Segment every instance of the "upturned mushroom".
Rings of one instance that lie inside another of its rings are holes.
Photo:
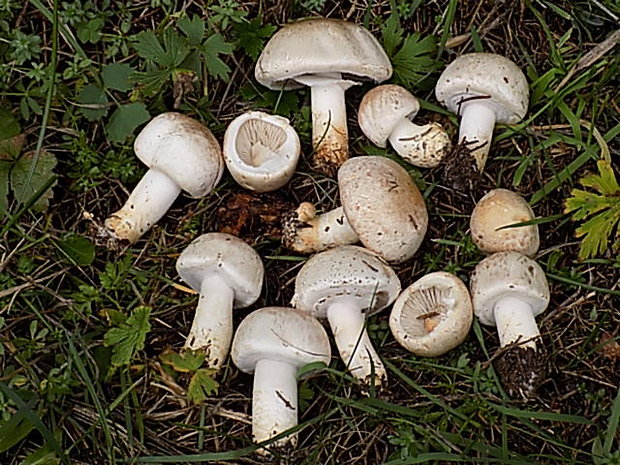
[[[252,247],[234,236],[223,233],[207,233],[194,240],[181,254],[176,263],[177,272],[185,282],[200,294],[198,303],[190,332],[185,343],[187,349],[205,351],[207,366],[216,369],[220,369],[227,357],[233,334],[232,308],[245,308],[254,303],[260,295],[263,280],[264,268],[260,257]]]
[[[168,112],[159,115],[150,121],[139,134],[134,143],[134,150],[138,158],[150,168],[137,185],[122,208],[105,220],[105,224],[108,234],[113,238],[134,243],[165,214],[183,189],[193,198],[205,197],[219,181],[223,173],[224,165],[220,146],[209,129],[194,119],[178,113]]]
[[[286,184],[293,175],[299,159],[300,151],[300,142],[297,133],[286,118],[257,111],[251,111],[243,114],[232,121],[225,132],[223,148],[224,160],[229,171],[235,180],[243,187],[258,192],[266,192],[275,190]]]
[[[415,166],[429,168],[438,166],[445,155],[449,152],[451,145],[449,137],[441,125],[433,122],[421,126],[416,124],[412,121],[418,112],[420,106],[418,101],[409,91],[398,85],[388,84],[375,87],[365,94],[360,104],[358,112],[358,123],[364,134],[377,146],[385,148],[388,140],[395,151],[406,161]]]
[[[435,357],[443,354],[456,347],[466,338],[473,319],[472,303],[468,289],[460,279],[454,275],[446,272],[434,272],[424,276],[405,289],[400,295],[394,304],[389,321],[391,332],[399,344],[414,354],[427,357]]]
[[[294,213],[285,218],[283,226],[283,241],[285,246],[300,253],[310,253],[341,245],[354,243],[360,241],[367,248],[378,254],[389,262],[400,263],[412,257],[421,244],[428,226],[428,216],[424,200],[419,190],[405,169],[395,162],[385,157],[371,156],[361,156],[350,159],[343,164],[338,173],[338,179],[341,207],[317,216],[313,204],[303,202]]]
[[[524,226],[517,226],[517,224],[534,220],[534,214],[531,208],[523,198],[510,190],[502,189],[494,189],[489,192],[476,204],[470,219],[470,228],[473,241],[481,251],[487,254],[504,251],[515,251],[531,257],[535,255],[538,250],[540,242],[537,224],[532,224]]]
[[[231,357],[236,366],[244,373],[254,374],[252,401],[252,435],[255,443],[262,443],[298,425],[298,399],[297,384],[298,370],[307,364],[321,362],[329,365],[331,352],[328,336],[321,324],[313,317],[303,312],[293,309],[281,307],[266,307],[251,313],[241,322],[235,334],[231,351]],[[258,449],[259,454],[267,455],[270,450],[296,446],[297,439],[294,433],[276,440],[266,449]]]
[[[309,86],[311,90],[311,97],[314,153],[311,163],[316,171],[334,177],[339,167],[348,157],[348,134],[345,101],[345,90],[362,80],[384,81],[392,75],[392,67],[386,53],[376,39],[360,25],[335,19],[313,18],[290,23],[275,33],[266,45],[256,64],[255,75],[258,82],[271,89],[286,90]]]
[[[435,94],[440,103],[461,117],[459,132],[459,143],[468,147],[476,161],[479,172],[483,171],[490,148],[495,123],[515,124],[522,120],[527,111],[529,100],[529,90],[527,81],[523,73],[514,62],[500,55],[489,53],[471,53],[462,55],[449,64],[441,75],[436,85]]]
[[[477,265],[471,277],[471,290],[474,313],[482,324],[496,326],[501,347],[505,349],[496,366],[509,393],[530,397],[542,379],[544,372],[544,351],[539,341],[540,332],[535,320],[536,316],[547,308],[550,298],[549,287],[544,272],[536,262],[524,255],[517,252],[499,252],[486,258]]]
[[[367,317],[389,306],[397,297],[401,289],[400,281],[390,266],[377,255],[363,248],[355,246],[341,246],[315,255],[306,262],[297,275],[295,282],[295,293],[291,302],[294,307],[306,311],[318,318],[327,318],[341,357],[349,371],[365,385],[372,383],[379,387],[386,376],[385,368],[374,348],[366,330],[366,321]]]

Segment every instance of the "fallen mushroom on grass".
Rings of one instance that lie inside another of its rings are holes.
[[[232,360],[242,372],[254,374],[254,380],[252,398],[252,435],[255,443],[262,443],[298,425],[298,403],[297,374],[299,369],[308,364],[321,362],[328,365],[331,357],[331,351],[328,336],[321,324],[313,317],[298,310],[281,307],[266,307],[251,313],[241,322],[235,334],[231,351]],[[271,450],[296,446],[297,439],[295,433],[276,440],[266,448],[259,449],[258,453],[265,455]]]
[[[483,324],[497,327],[500,345],[504,350],[495,365],[502,378],[503,383],[510,394],[518,394],[528,399],[542,380],[545,370],[544,349],[540,340],[540,332],[535,320],[536,316],[546,309],[550,299],[549,286],[544,272],[535,261],[517,252],[499,252],[486,258],[477,265],[471,277],[471,290],[474,313]]]
[[[361,80],[384,81],[392,75],[392,66],[384,50],[376,39],[360,25],[340,20],[320,18],[313,18],[294,22],[286,25],[274,34],[266,45],[256,64],[255,75],[258,82],[273,90],[286,90],[309,86],[311,90],[313,152],[311,164],[318,172],[334,177],[341,164],[349,158],[345,91]]]
[[[398,85],[389,84],[375,87],[365,94],[360,104],[358,112],[358,122],[361,129],[368,138],[377,146],[385,148],[388,140],[395,151],[406,161],[415,166],[427,168],[437,167],[450,148],[451,144],[449,137],[443,128],[438,123],[430,123],[422,126],[415,124],[412,120],[418,112],[420,106],[418,101],[409,91]]]
[[[242,186],[256,192],[267,192],[275,190],[286,184],[293,175],[300,155],[300,142],[297,133],[286,118],[255,111],[251,111],[243,114],[232,121],[226,130],[224,138],[223,153],[228,170],[236,181]]]
[[[220,145],[208,128],[190,117],[177,113],[170,112],[161,114],[150,121],[139,134],[134,143],[135,155],[150,168],[137,185],[122,208],[105,219],[106,232],[113,238],[134,243],[165,214],[183,189],[192,197],[199,198],[208,194],[220,180],[224,167]]]
[[[367,317],[390,305],[397,297],[401,288],[399,279],[389,265],[377,255],[363,248],[355,246],[341,246],[315,255],[308,260],[300,270],[295,281],[295,293],[291,302],[294,307],[307,312],[318,318],[327,319],[331,328],[341,357],[350,373],[364,384],[381,385],[386,376],[385,368],[374,348],[365,328]]]
[[[220,369],[227,357],[233,335],[233,327],[232,314],[233,308],[244,308],[254,303],[260,295],[263,280],[264,268],[260,257],[251,246],[232,235],[221,233],[207,233],[194,240],[182,253],[177,260],[176,269],[181,278],[200,294],[199,300],[190,332],[185,343],[185,348],[197,351],[205,351],[207,367]]]
[[[514,62],[500,55],[489,53],[470,53],[462,55],[449,64],[440,76],[435,88],[436,99],[444,106],[461,117],[459,131],[459,144],[464,144],[470,148],[471,154],[475,159],[480,173],[484,170],[490,147],[495,123],[515,124],[522,120],[527,111],[529,100],[529,90],[526,77]]]
[[[428,215],[423,197],[407,171],[394,161],[384,157],[374,156],[360,156],[348,160],[343,164],[338,173],[339,192],[342,206],[317,216],[313,204],[305,202],[291,215],[284,219],[283,226],[283,242],[286,247],[301,253],[309,253],[316,252],[340,245],[349,244],[361,241],[365,247],[376,253],[389,262],[400,263],[412,257],[419,247],[424,237],[428,224]]]
[[[441,355],[459,345],[466,338],[473,319],[472,303],[468,289],[458,277],[446,272],[434,272],[424,276],[405,289],[396,300],[390,315],[389,325],[392,333],[399,344],[414,354],[427,357],[435,357]]]

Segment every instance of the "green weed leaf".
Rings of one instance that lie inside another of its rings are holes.
[[[164,68],[173,68],[179,66],[183,61],[189,52],[185,39],[178,34],[175,30],[169,28],[164,31],[161,43],[153,31],[149,30],[141,32],[135,36],[136,40],[134,47],[139,56]]]
[[[99,18],[95,18],[86,23],[78,24],[77,31],[78,37],[82,43],[90,43],[94,44],[100,41],[101,37],[102,37],[101,30],[104,24],[103,19]]]
[[[11,170],[10,175],[10,185],[15,198],[20,205],[30,200],[34,194],[45,186],[55,174],[53,171],[57,164],[57,160],[55,156],[46,151],[42,150],[37,161],[32,177],[28,180],[33,160],[34,152],[29,152],[20,157]],[[32,209],[39,212],[43,212],[48,208],[50,198],[54,195],[51,188],[57,184],[55,180],[52,185],[40,196],[32,206]]]
[[[187,392],[187,396],[190,401],[196,404],[200,403],[207,399],[208,396],[217,394],[219,386],[219,383],[212,377],[217,371],[214,369],[204,368],[196,371],[190,382]]]
[[[9,176],[10,168],[12,164],[11,162],[4,160],[0,160],[0,218],[5,215],[8,209]]]
[[[21,130],[20,126],[17,120],[11,112],[3,108],[0,108],[0,141],[14,137],[20,134]]]
[[[150,115],[146,108],[145,104],[139,102],[135,102],[119,106],[112,115],[106,127],[106,132],[110,140],[114,142],[123,142],[127,137],[133,133],[136,128],[150,119]]]
[[[400,23],[397,13],[392,13],[388,19],[385,22],[382,29],[382,40],[384,49],[387,55],[391,57],[395,54],[397,48],[403,41],[404,31],[400,24]]]
[[[108,99],[104,91],[100,88],[92,84],[88,84],[82,88],[76,100],[83,105],[79,110],[89,121],[96,121],[106,116],[108,109],[107,105],[108,103]]]
[[[127,64],[121,63],[113,63],[102,67],[102,76],[104,84],[107,88],[125,92],[131,90],[132,86],[129,80],[129,76],[135,71],[133,67]]]
[[[163,363],[172,367],[175,371],[184,373],[197,371],[203,363],[205,359],[205,351],[197,351],[187,350],[180,353],[177,353],[172,351],[164,352],[160,357]]]
[[[254,60],[257,59],[261,52],[267,39],[271,37],[278,27],[269,24],[267,25],[262,25],[262,19],[258,17],[246,23],[234,23],[233,28],[237,36],[237,43],[239,47],[246,52],[248,56]]]
[[[620,188],[610,163],[604,160],[599,160],[597,164],[599,173],[586,176],[579,181],[584,187],[588,187],[599,193],[578,189],[572,189],[571,196],[565,200],[565,213],[572,213],[572,220],[577,221],[588,220],[576,229],[576,236],[583,238],[580,247],[579,256],[581,260],[605,253],[609,247],[609,243],[611,239],[611,249],[616,253],[620,248]]]
[[[208,72],[212,75],[225,81],[228,80],[231,70],[227,64],[218,56],[223,55],[231,55],[234,50],[234,44],[226,42],[224,38],[221,34],[217,33],[210,36],[204,43],[202,47],[202,50]]]
[[[95,256],[95,246],[89,239],[74,233],[68,233],[62,240],[58,242],[58,245],[64,254],[63,258],[68,258],[73,263],[79,266],[87,266],[93,263]]]
[[[113,366],[120,366],[128,364],[136,353],[144,348],[144,343],[147,335],[151,328],[149,321],[151,311],[151,307],[139,306],[132,313],[125,322],[118,326],[107,331],[104,337],[104,346],[113,348],[111,362]]]
[[[187,36],[188,42],[191,45],[197,46],[201,43],[205,33],[206,27],[205,23],[198,15],[193,15],[191,19],[187,16],[180,19],[177,23],[178,28]]]
[[[405,39],[401,48],[392,57],[395,81],[407,88],[414,88],[419,87],[419,82],[432,73],[438,70],[438,63],[433,56],[437,53],[435,38],[431,36],[423,38],[417,33],[413,33]]]
[[[50,445],[46,445],[42,447],[29,454],[21,461],[19,465],[57,465],[62,463],[53,449]]]

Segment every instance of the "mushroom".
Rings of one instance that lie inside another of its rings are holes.
[[[139,134],[134,143],[134,150],[138,158],[150,168],[137,185],[122,208],[106,219],[105,224],[108,234],[114,238],[134,243],[165,214],[183,189],[192,197],[199,198],[208,194],[219,181],[223,173],[224,163],[219,144],[209,129],[194,119],[178,113],[168,112],[159,115],[150,121]]]
[[[396,300],[390,315],[389,324],[392,333],[399,344],[414,354],[427,357],[434,357],[444,354],[458,345],[466,338],[473,319],[472,303],[468,289],[460,279],[454,275],[446,272],[434,272],[424,276],[405,289]]]
[[[475,158],[479,172],[483,171],[489,151],[494,127],[496,123],[515,124],[522,120],[527,111],[529,98],[528,83],[523,73],[514,62],[500,55],[488,53],[471,53],[460,56],[448,65],[441,75],[436,85],[435,94],[440,103],[461,117],[459,132],[459,142],[471,147],[471,154]]]
[[[231,351],[231,357],[234,363],[242,372],[254,374],[252,401],[252,435],[255,443],[262,443],[298,425],[298,407],[297,384],[298,370],[307,364],[320,362],[330,364],[331,351],[328,337],[322,325],[313,317],[303,312],[293,309],[281,307],[267,307],[252,312],[241,322],[235,334]],[[290,434],[273,442],[273,447],[282,448],[296,445],[296,434]],[[269,450],[259,449],[258,453],[267,454]]]
[[[225,132],[223,148],[224,159],[228,169],[235,180],[243,187],[258,192],[266,192],[275,190],[286,184],[294,173],[300,154],[300,142],[297,133],[286,118],[257,111],[251,111],[243,114],[232,121]]]
[[[315,255],[308,260],[300,270],[295,281],[295,293],[291,302],[294,307],[310,313],[317,318],[327,318],[341,357],[351,374],[366,384],[372,383],[379,387],[386,376],[384,366],[372,345],[365,328],[366,318],[388,306],[395,300],[401,289],[400,281],[390,266],[377,255],[366,249],[355,246],[341,246]]]
[[[354,243],[361,241],[365,247],[378,254],[389,262],[400,263],[410,258],[418,249],[427,230],[428,216],[424,200],[419,190],[405,169],[391,159],[377,156],[361,156],[350,159],[343,164],[338,173],[339,192],[342,206],[331,211],[317,216],[313,204],[303,202],[296,211],[284,220],[283,241],[285,246],[300,253],[316,252],[339,245]]]
[[[496,253],[486,258],[477,265],[471,277],[471,286],[473,309],[480,322],[486,325],[496,325],[499,337],[500,346],[505,349],[502,357],[496,365],[506,387],[511,394],[518,393],[527,398],[531,395],[540,382],[544,372],[543,351],[537,341],[541,334],[534,318],[548,307],[550,296],[549,289],[545,273],[535,261],[520,253],[511,251]]]
[[[412,122],[420,107],[418,100],[407,90],[397,85],[389,84],[375,87],[365,94],[360,104],[358,112],[358,123],[365,135],[377,146],[385,148],[388,140],[396,152],[409,163],[415,166],[428,168],[437,167],[450,148],[450,140],[444,129],[438,124],[434,122],[421,126]]]
[[[503,189],[494,189],[489,192],[478,202],[473,211],[470,220],[470,228],[473,241],[481,251],[487,254],[504,251],[515,251],[531,257],[539,250],[539,234],[537,224],[523,226],[505,227],[520,223],[530,221],[534,218],[534,213],[526,201],[519,195],[509,190]]]
[[[204,350],[206,354],[206,363],[211,368],[220,369],[228,354],[233,334],[232,307],[244,308],[254,303],[260,295],[263,280],[264,268],[260,257],[251,246],[234,236],[223,233],[208,233],[198,237],[182,252],[176,263],[176,269],[181,278],[195,290],[201,292],[190,332],[185,343],[185,348],[193,350]]]
[[[392,75],[392,67],[386,53],[376,39],[360,25],[335,19],[313,18],[288,24],[274,34],[265,47],[256,64],[255,75],[258,82],[271,89],[280,90],[296,89],[305,85],[311,87],[311,97],[314,150],[312,164],[316,170],[329,176],[334,176],[340,166],[348,157],[348,138],[345,99],[345,91],[361,80],[384,81]]]

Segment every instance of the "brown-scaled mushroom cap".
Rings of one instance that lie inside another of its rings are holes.
[[[531,257],[536,254],[540,244],[538,228],[536,224],[526,226],[512,227],[501,229],[506,226],[534,220],[534,214],[530,206],[521,196],[507,189],[494,189],[489,192],[478,202],[473,211],[470,220],[470,228],[473,241],[481,251],[488,254],[505,251],[515,251]]]
[[[428,214],[424,200],[419,190],[405,169],[391,159],[378,156],[361,156],[347,160],[341,167],[338,173],[338,179],[342,206],[348,220],[365,247],[378,254],[389,262],[401,263],[414,255],[423,240],[428,224]]]
[[[292,89],[302,87],[294,78],[317,74],[343,73],[379,82],[389,78],[392,72],[392,66],[385,52],[377,40],[364,28],[357,24],[335,19],[313,18],[299,21],[288,24],[274,34],[266,45],[256,65],[255,75],[258,82],[272,89]]]

